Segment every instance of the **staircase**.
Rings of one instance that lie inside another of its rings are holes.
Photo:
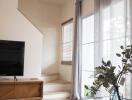
[[[43,75],[44,84],[44,88],[43,93],[44,93],[43,100],[69,100],[70,96],[71,87],[71,83],[63,80],[59,79],[59,74],[54,74],[50,75]]]

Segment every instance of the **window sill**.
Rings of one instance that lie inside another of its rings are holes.
[[[61,64],[64,65],[72,65],[72,61],[61,61]]]

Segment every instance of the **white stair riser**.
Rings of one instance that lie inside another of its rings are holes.
[[[44,88],[44,92],[51,92],[64,91],[70,91],[71,87],[71,85],[69,84],[48,84],[46,85],[45,83]]]
[[[44,100],[65,100],[69,98],[70,97],[70,93],[63,93],[59,94],[55,93],[57,94],[48,94],[44,95]]]

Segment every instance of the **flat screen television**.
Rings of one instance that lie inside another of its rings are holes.
[[[13,41],[4,40],[0,40],[0,76],[23,76],[24,66],[24,54],[25,42]]]

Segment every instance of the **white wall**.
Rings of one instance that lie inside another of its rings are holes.
[[[16,0],[0,0],[0,39],[7,40],[25,41],[25,52],[24,75],[26,77],[39,77],[41,74],[41,68],[42,60],[41,62],[42,54],[41,56],[42,50],[42,37],[43,37],[41,33],[24,17],[17,9],[18,1]]]
[[[82,5],[82,16],[85,17],[90,15],[94,13],[94,0],[83,0]]]
[[[69,19],[74,17],[74,0],[69,0],[63,5],[58,5],[51,3],[44,2],[44,0],[19,0],[19,8],[22,13],[38,28],[39,28],[44,35],[43,40],[43,65],[42,67],[43,73],[48,74],[56,73],[60,73],[61,79],[69,81],[71,81],[72,67],[73,66],[65,66],[60,64],[61,60],[61,48],[62,44],[61,37],[61,24]]]
[[[51,4],[53,3],[48,3],[43,0],[19,0],[19,8],[24,14],[27,18],[31,20],[32,23],[40,29],[43,34],[43,52],[42,67],[42,71],[44,74],[48,74],[59,73],[59,56],[60,52],[59,41],[60,29],[59,31],[60,24],[59,26],[60,20],[60,7],[57,5]]]
[[[67,3],[66,3],[62,6],[61,15],[61,23],[62,23],[72,18],[74,18],[74,16],[75,12],[74,14],[75,9],[75,5],[74,0],[68,0]],[[71,81],[72,75],[72,66],[68,65],[60,65],[60,73],[61,79],[69,81]],[[62,37],[60,34],[60,39]],[[63,41],[59,42],[62,43],[62,42]]]

